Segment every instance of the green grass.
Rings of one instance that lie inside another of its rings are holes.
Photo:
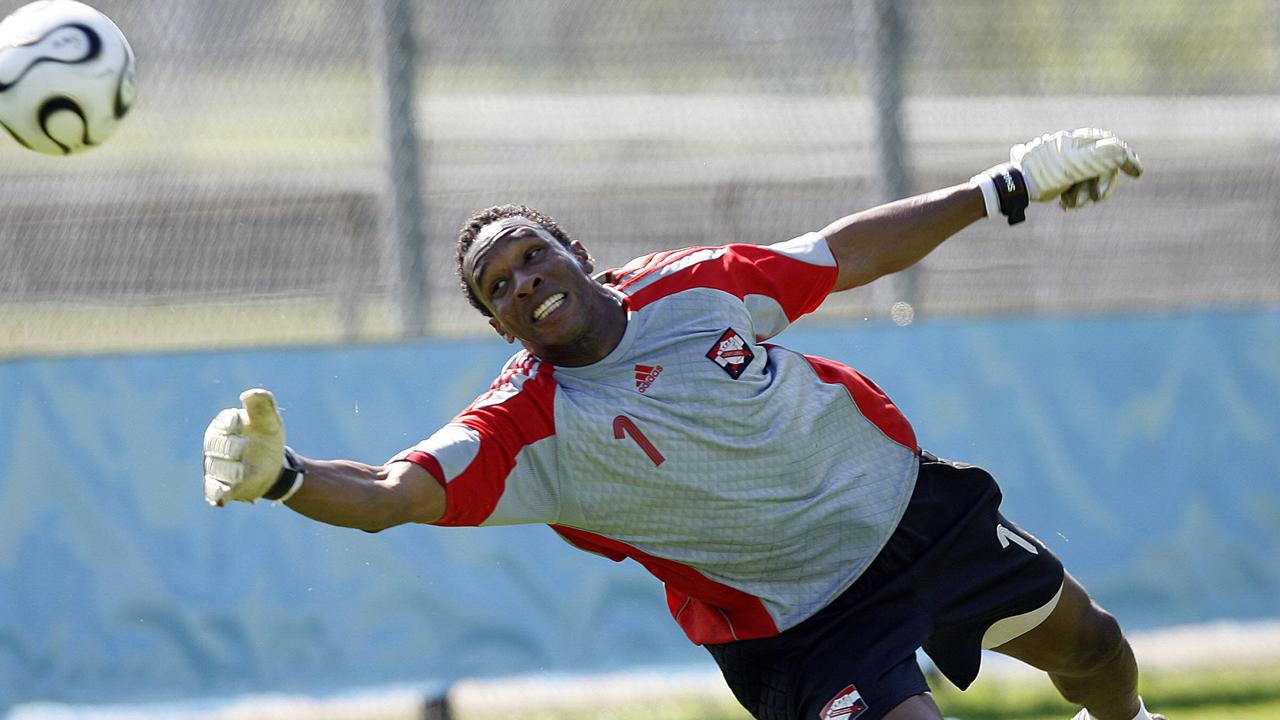
[[[1141,691],[1153,711],[1165,714],[1172,720],[1275,720],[1280,717],[1280,666],[1147,673],[1142,682]],[[1061,699],[1046,679],[1034,678],[1004,679],[981,678],[969,690],[963,693],[943,681],[935,683],[935,697],[945,716],[959,720],[1068,720],[1078,710]],[[538,709],[522,708],[519,716],[528,720],[709,720],[749,720],[749,716],[728,697],[678,696],[665,699],[649,698],[608,705]],[[455,713],[457,720],[494,720],[509,717],[510,707],[465,709]]]
[[[522,708],[513,715],[510,708],[504,709],[495,708],[491,711],[455,712],[453,716],[455,720],[497,720],[515,717],[526,720],[751,720],[751,716],[735,703],[703,699],[677,698],[662,700],[647,699],[641,703],[623,706],[536,709]]]
[[[1141,682],[1140,691],[1153,710],[1164,714],[1175,720],[1280,719],[1280,666],[1171,672],[1167,671],[1145,673]],[[939,682],[934,695],[945,714],[965,720],[1067,720],[1078,710],[1061,699],[1046,680],[980,680],[964,693]]]

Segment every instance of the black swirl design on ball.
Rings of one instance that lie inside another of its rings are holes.
[[[25,148],[30,150],[34,150],[30,144],[18,134],[11,129],[8,125],[0,121],[0,126],[16,141]]]
[[[117,120],[122,119],[130,109],[136,94],[135,64],[133,53],[126,44],[125,48],[126,60],[121,69],[114,98],[113,109],[114,115]],[[126,86],[130,87],[128,100],[125,99]]]
[[[88,122],[82,108],[70,98],[65,96],[58,96],[49,99],[41,105],[38,115],[39,125],[45,136],[62,150],[64,154],[71,154],[73,148],[62,143],[49,132],[48,121],[56,113],[62,111],[68,111],[73,113],[81,119],[84,129],[81,143],[85,146],[92,146],[88,131]]]
[[[72,65],[92,61],[101,54],[103,43],[101,38],[97,32],[88,26],[81,23],[69,23],[52,28],[49,32],[28,44],[34,45],[38,44],[59,31],[68,28],[74,28],[82,32],[88,40],[88,46],[83,56],[67,59],[48,56],[39,56],[34,59],[9,83],[0,82],[0,92],[5,92],[16,85],[36,66],[44,62],[48,62]]]

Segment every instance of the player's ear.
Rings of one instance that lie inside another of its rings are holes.
[[[507,330],[497,318],[490,317],[489,320],[489,324],[493,330],[509,344],[513,344],[515,340],[515,336]]]
[[[580,264],[589,276],[594,270],[594,261],[585,247],[578,241],[573,241],[569,248]]]

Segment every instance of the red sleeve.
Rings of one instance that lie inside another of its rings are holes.
[[[831,291],[837,278],[838,269],[824,238],[814,232],[789,241],[768,246],[733,244],[720,247],[699,247],[655,254],[638,259],[614,274],[617,289],[628,295],[632,309],[638,309],[660,298],[692,288],[714,288],[730,293],[746,303],[757,321],[757,340],[770,337],[801,316],[816,309]]]
[[[480,525],[490,517],[506,489],[507,480],[522,449],[555,433],[554,412],[555,383],[551,366],[541,364],[522,352],[507,367],[490,388],[450,423],[422,442],[396,456],[393,460],[414,462],[432,474],[446,491],[446,510],[433,525],[466,526]]]

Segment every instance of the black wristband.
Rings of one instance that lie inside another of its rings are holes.
[[[1029,195],[1025,179],[1021,171],[1011,164],[1004,164],[993,168],[990,172],[997,194],[1001,213],[1007,217],[1009,226],[1025,221],[1025,211],[1029,204]]]
[[[263,495],[263,499],[274,501],[278,500],[288,494],[294,487],[299,478],[304,472],[300,463],[291,448],[286,446],[284,453],[284,461],[283,466],[275,482]]]

